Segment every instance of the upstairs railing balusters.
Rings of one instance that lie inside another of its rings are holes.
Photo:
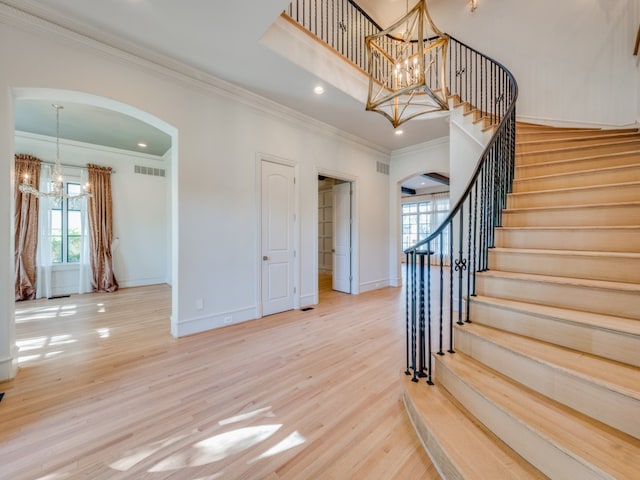
[[[437,60],[436,67],[428,72],[429,85],[434,91],[442,89],[478,110],[478,115],[495,129],[462,195],[445,220],[425,239],[405,251],[406,309],[405,315],[406,353],[406,372],[415,381],[426,375],[428,384],[432,384],[432,343],[434,328],[438,328],[438,355],[444,355],[445,289],[449,288],[447,333],[450,353],[454,353],[454,295],[459,295],[456,303],[458,324],[470,323],[470,297],[476,296],[476,274],[489,269],[489,249],[495,246],[495,227],[502,225],[502,211],[506,206],[507,194],[511,192],[514,173],[517,84],[509,71],[502,65],[454,38],[450,37],[444,74],[446,84],[441,84]],[[294,0],[284,13],[315,35],[364,71],[368,71],[365,36],[381,32],[382,28],[351,0]],[[387,51],[398,49],[399,41],[386,37]],[[380,81],[390,73],[387,63],[378,73]],[[439,280],[432,284],[432,270],[438,268]],[[445,263],[448,263],[449,285],[445,285]],[[454,289],[453,272],[458,272],[457,291]],[[454,242],[457,242],[457,258],[454,258]]]

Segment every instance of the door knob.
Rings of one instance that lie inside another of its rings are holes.
[[[269,259],[269,257],[265,255],[264,257],[263,255],[263,261],[268,261]]]

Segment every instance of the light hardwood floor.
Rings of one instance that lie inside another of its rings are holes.
[[[125,289],[112,294],[74,296],[54,301],[25,302],[17,305],[17,332],[22,366],[16,379],[0,384],[5,396],[0,403],[0,478],[5,479],[240,479],[433,479],[440,478],[418,441],[401,403],[401,373],[404,360],[403,289],[389,288],[354,296],[331,292],[324,277],[320,304],[310,311],[293,311],[176,340],[169,333],[170,289],[166,286]]]

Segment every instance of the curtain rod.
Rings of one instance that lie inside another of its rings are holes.
[[[85,166],[81,166],[66,164],[61,163],[62,168],[63,167],[80,169],[85,168],[87,167]],[[41,160],[41,164],[54,165],[55,165],[55,163]],[[116,172],[115,168],[114,170],[113,168],[110,173],[113,174],[117,173]]]

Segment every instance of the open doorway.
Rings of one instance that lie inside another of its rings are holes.
[[[137,303],[151,291],[157,292],[167,307],[161,317],[165,334],[169,331],[172,310],[177,309],[176,291],[170,287],[174,284],[176,236],[174,221],[177,189],[171,172],[176,170],[177,154],[172,148],[177,138],[177,130],[158,118],[117,101],[78,92],[43,89],[16,89],[14,153],[36,157],[43,165],[58,162],[62,165],[65,186],[80,182],[82,170],[90,163],[111,169],[111,190],[113,197],[113,239],[111,246],[115,274],[121,290],[126,290],[118,298],[136,298]],[[51,219],[46,230],[37,229],[37,238],[50,236],[50,263],[35,265],[41,279],[43,268],[48,268],[49,293],[36,295],[39,300],[17,302],[13,311],[17,328],[16,342],[18,349],[17,361],[20,366],[32,365],[59,353],[46,351],[45,335],[51,340],[50,345],[71,344],[78,337],[86,334],[105,339],[114,334],[109,327],[101,324],[97,330],[93,322],[76,322],[79,329],[72,334],[64,330],[69,322],[83,314],[79,305],[86,303],[97,318],[105,319],[111,297],[80,296],[80,265],[74,247],[77,234],[72,216],[76,212],[65,199],[42,211]],[[50,330],[40,335],[42,342],[33,343],[31,326],[36,327],[38,322]],[[52,103],[64,108],[59,124],[51,120]],[[108,132],[110,141],[121,143],[111,144],[95,133]],[[127,138],[115,135],[117,129],[132,137]],[[126,142],[134,147],[122,147]]]
[[[353,278],[352,265],[352,243],[353,239],[352,224],[352,199],[353,187],[351,181],[323,175],[318,175],[318,282],[320,297],[323,291],[331,290],[349,294],[353,293],[352,282]]]

